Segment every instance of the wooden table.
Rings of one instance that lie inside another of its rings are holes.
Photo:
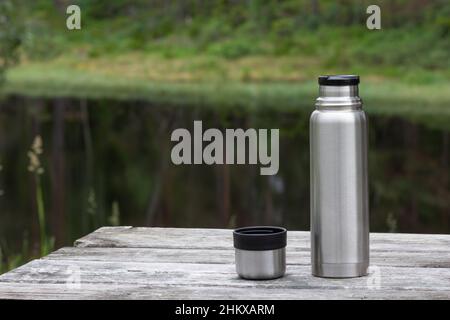
[[[235,272],[233,243],[231,230],[215,229],[104,227],[74,242],[75,246],[60,249],[42,259],[38,259],[0,276],[0,298],[29,299],[411,299],[450,299],[450,235],[388,234],[371,233],[371,265],[369,277],[349,279],[325,279],[312,277],[310,273],[310,255],[309,232],[288,231],[287,272],[285,277],[276,280],[262,281],[249,281],[238,278]]]

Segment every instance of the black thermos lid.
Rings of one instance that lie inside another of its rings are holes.
[[[357,85],[360,83],[360,79],[358,75],[327,75],[323,76],[319,76],[318,81],[319,85],[330,86],[342,86]]]
[[[235,229],[233,233],[234,247],[238,249],[247,250],[255,250],[259,251],[266,250],[274,250],[286,247],[287,241],[287,230],[281,227],[267,226],[257,226],[253,227],[247,227]]]

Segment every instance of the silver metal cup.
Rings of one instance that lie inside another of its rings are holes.
[[[281,277],[285,274],[286,266],[286,255],[285,251],[287,234],[287,229],[279,227],[249,227],[237,229],[233,232],[235,255],[236,271],[241,278],[248,279],[273,279]]]

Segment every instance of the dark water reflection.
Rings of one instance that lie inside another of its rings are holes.
[[[27,154],[34,137],[39,134],[43,140],[43,190],[48,232],[56,239],[57,246],[67,244],[102,225],[115,224],[141,226],[206,227],[229,227],[253,224],[273,224],[286,226],[290,229],[309,230],[309,166],[308,121],[310,111],[234,110],[156,106],[140,102],[52,100],[12,98],[2,104],[0,111],[0,242],[11,251],[19,250],[24,239],[35,245],[39,238],[36,204],[36,185],[33,176],[27,169],[29,160]],[[429,128],[401,118],[369,115],[370,121],[370,187],[371,231],[394,232],[450,233],[449,146],[449,131]],[[194,120],[203,120],[203,128],[280,128],[280,170],[277,176],[260,176],[259,165],[194,165],[174,166],[170,160],[171,143],[170,136],[173,129],[181,127],[192,129]]]

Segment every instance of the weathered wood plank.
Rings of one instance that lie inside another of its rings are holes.
[[[103,284],[87,284],[79,288],[68,289],[64,284],[42,284],[0,283],[0,299],[56,299],[61,300],[68,299],[107,300],[130,299],[181,299],[185,300],[196,299],[206,299],[279,300],[355,299],[448,299],[450,291],[420,291],[392,289],[388,290],[378,290],[342,289],[326,290],[314,288],[281,289],[277,288],[252,288],[252,290],[244,290],[238,288],[207,286],[187,286],[145,285],[125,285],[113,290],[111,286]]]
[[[226,249],[183,249],[184,250],[169,248],[123,248],[67,247],[58,250],[43,259],[66,260],[95,261],[116,262],[124,261],[151,262],[185,263],[234,264],[234,251],[232,248]],[[371,253],[371,266],[385,266],[408,267],[450,268],[450,251],[437,253],[432,251],[404,252],[380,251],[376,251]],[[287,265],[310,265],[310,255],[309,251],[300,251],[295,248],[287,247]]]
[[[0,294],[4,289],[6,284],[17,283],[31,286],[32,284],[47,285],[64,285],[68,291],[72,283],[74,271],[78,272],[76,278],[80,280],[80,288],[89,285],[97,284],[107,286],[110,291],[123,290],[120,288],[136,286],[134,288],[164,286],[169,290],[182,287],[186,290],[190,288],[201,287],[240,289],[247,292],[252,291],[256,288],[287,290],[294,298],[308,299],[308,290],[313,289],[324,291],[323,296],[333,296],[337,290],[355,290],[361,292],[365,290],[368,296],[373,291],[413,291],[422,296],[419,292],[424,291],[439,292],[441,296],[450,297],[450,273],[448,269],[442,268],[414,268],[382,267],[368,277],[348,279],[326,279],[311,277],[309,266],[288,266],[286,276],[277,280],[265,281],[247,281],[237,278],[233,264],[156,263],[144,263],[131,261],[111,262],[97,261],[61,260],[41,259],[33,261],[28,264],[2,276],[0,280]],[[374,276],[379,276],[379,289],[374,286]],[[25,297],[32,295],[31,288],[39,288],[39,286],[32,286]],[[205,288],[205,299],[209,296]]]
[[[263,281],[247,281],[238,278],[235,272],[231,230],[207,229],[141,228],[120,227],[116,228],[102,228],[76,242],[77,247],[61,249],[42,259],[35,260],[0,277],[0,298],[57,299],[130,299],[138,298],[153,299],[348,299],[450,299],[450,235],[378,234],[371,234],[371,274],[367,277],[348,279],[324,279],[312,277],[310,273],[309,233],[289,231],[287,258],[288,267],[286,276],[277,280]],[[79,279],[79,286],[70,280]]]
[[[113,247],[136,248],[163,248],[196,249],[210,248],[211,249],[229,249],[232,244],[232,230],[222,229],[200,229],[178,228],[103,227],[88,235],[76,241],[74,246],[81,247]],[[432,250],[436,252],[450,252],[450,236],[446,235],[373,233],[370,234],[371,247],[371,251],[406,251],[416,252]],[[310,247],[309,232],[301,231],[288,231],[288,247],[309,251]]]
[[[345,279],[327,279],[311,277],[309,266],[294,265],[288,266],[287,275],[280,279],[269,281],[245,281],[238,278],[232,264],[164,263],[160,262],[146,263],[131,261],[110,262],[98,261],[60,260],[37,259],[26,265],[4,275],[0,278],[0,282],[45,283],[65,283],[70,277],[69,271],[78,270],[81,282],[90,283],[109,283],[113,285],[124,284],[161,284],[162,280],[165,284],[188,285],[196,284],[247,287],[296,287],[300,285],[310,287],[337,288],[367,288],[368,277]],[[412,288],[417,290],[424,289],[441,289],[450,290],[450,274],[446,268],[438,268],[380,267],[378,273],[385,287]]]

